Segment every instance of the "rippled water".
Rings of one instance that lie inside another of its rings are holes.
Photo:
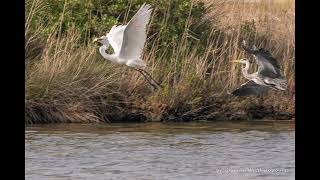
[[[159,123],[139,124],[115,124],[111,125],[95,124],[67,124],[34,126],[26,128],[25,151],[25,173],[26,179],[50,179],[54,180],[65,179],[75,179],[79,180],[86,179],[94,180],[117,179],[182,179],[268,179],[272,180],[281,179],[294,179],[295,169],[295,135],[293,122],[282,123],[276,122],[240,123],[239,122],[229,123],[221,123],[163,124]]]

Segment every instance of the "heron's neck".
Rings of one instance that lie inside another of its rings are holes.
[[[107,54],[106,51],[108,49],[108,45],[104,45],[106,44],[102,45],[99,49],[100,54],[106,59],[112,61],[112,62],[116,62],[116,56],[113,54]]]
[[[251,80],[252,78],[252,74],[249,74],[248,71],[250,64],[248,61],[246,62],[245,63],[245,67],[242,68],[242,73],[245,78]]]

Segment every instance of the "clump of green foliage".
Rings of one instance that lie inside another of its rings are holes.
[[[80,42],[88,42],[94,37],[104,34],[115,24],[126,24],[137,11],[143,3],[148,3],[154,8],[153,13],[153,19],[148,32],[149,37],[148,42],[158,41],[157,43],[160,48],[165,48],[172,42],[180,42],[183,37],[187,35],[194,39],[189,41],[190,45],[201,42],[203,51],[206,43],[206,38],[209,33],[212,19],[205,17],[208,11],[210,11],[210,7],[206,7],[202,1],[194,2],[187,0],[171,0],[167,1],[147,0],[133,0],[129,1],[125,0],[110,1],[102,0],[90,0],[86,1],[78,0],[46,0],[43,4],[31,23],[31,28],[35,28],[39,26],[39,22],[43,24],[41,31],[42,35],[47,36],[54,31],[62,34],[66,33],[69,27],[74,26],[77,31],[80,32]],[[26,0],[26,12],[30,11],[33,0]],[[150,43],[149,49],[152,43]]]

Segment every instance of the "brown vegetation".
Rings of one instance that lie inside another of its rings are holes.
[[[182,121],[205,120],[242,120],[266,118],[275,119],[290,119],[294,117],[295,76],[294,63],[295,59],[294,2],[279,5],[275,3],[270,4],[264,1],[257,3],[246,3],[241,1],[233,2],[219,2],[208,16],[214,16],[219,17],[208,36],[208,41],[204,53],[197,53],[197,43],[191,49],[186,43],[191,37],[187,23],[183,38],[178,42],[173,41],[167,48],[172,48],[174,53],[168,56],[165,49],[161,49],[164,55],[157,58],[156,54],[160,50],[156,40],[149,42],[150,50],[145,52],[143,58],[148,63],[148,70],[155,79],[161,82],[164,88],[152,89],[140,74],[126,67],[113,64],[103,59],[97,51],[97,47],[89,43],[78,43],[79,34],[74,28],[70,27],[68,33],[55,36],[50,36],[45,40],[38,36],[36,32],[26,32],[26,115],[25,124],[39,123],[72,122],[82,123],[96,122],[145,121]],[[255,97],[233,97],[226,94],[247,80],[242,77],[239,66],[229,64],[230,60],[248,56],[239,47],[239,43],[244,39],[251,44],[268,49],[279,62],[288,81],[288,90],[284,92],[271,90],[265,98],[263,106],[259,106]],[[57,34],[60,28],[56,28],[52,34]],[[193,21],[190,16],[189,22]]]

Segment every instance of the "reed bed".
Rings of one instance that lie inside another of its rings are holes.
[[[173,41],[165,47],[160,45],[162,30],[156,29],[157,34],[147,41],[146,49],[143,56],[148,65],[147,69],[153,77],[162,83],[163,88],[153,89],[140,74],[130,68],[110,63],[101,57],[95,45],[90,43],[90,39],[85,42],[80,42],[80,32],[70,25],[65,33],[61,33],[61,28],[59,22],[52,28],[48,36],[44,37],[41,32],[46,23],[38,23],[38,28],[30,30],[29,26],[37,12],[42,6],[42,0],[32,0],[31,9],[26,16],[26,72],[25,87],[26,91],[25,110],[25,124],[44,123],[76,123],[144,121],[182,121],[205,120],[243,120],[264,118],[281,119],[290,119],[294,117],[295,75],[294,64],[295,58],[294,1],[277,2],[271,1],[260,1],[252,4],[245,1],[203,1],[208,6],[214,7],[206,16],[214,19],[210,33],[206,35],[206,44],[204,50],[200,52],[201,44],[196,41],[191,47],[189,42],[197,38],[188,30],[193,22],[192,15],[188,18],[183,35],[179,41]],[[231,64],[229,60],[249,57],[239,46],[242,40],[246,40],[250,43],[269,50],[279,62],[284,74],[288,80],[288,90],[284,92],[271,90],[265,97],[264,105],[260,106],[255,97],[234,97],[227,94],[246,81],[241,75],[240,66]],[[148,30],[151,34],[153,22],[156,17],[154,12]],[[60,22],[64,21],[62,12]],[[171,16],[169,10],[165,16]]]

